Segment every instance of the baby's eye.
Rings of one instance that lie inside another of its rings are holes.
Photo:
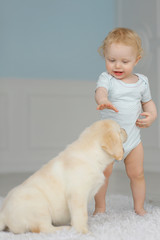
[[[123,61],[124,64],[126,64],[130,61]]]
[[[113,59],[109,59],[110,62],[115,62],[115,60]]]

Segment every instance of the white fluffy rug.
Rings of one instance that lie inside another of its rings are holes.
[[[29,233],[17,235],[7,232],[0,232],[0,240],[160,240],[160,207],[154,206],[150,204],[145,204],[145,207],[148,212],[148,214],[143,217],[138,216],[134,213],[133,208],[132,199],[126,196],[118,195],[111,196],[107,196],[107,212],[104,214],[99,214],[95,216],[92,216],[93,208],[93,201],[89,206],[89,229],[92,234],[82,235],[77,233],[73,228],[67,232],[67,230],[59,231],[54,234],[35,234]],[[3,199],[0,197],[0,206]]]

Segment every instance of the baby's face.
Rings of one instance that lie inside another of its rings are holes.
[[[137,58],[137,54],[134,48],[134,47],[122,44],[123,43],[112,43],[109,47],[108,45],[105,55],[106,66],[107,72],[116,78],[120,80],[124,80],[132,75],[133,69],[139,60],[139,58]]]

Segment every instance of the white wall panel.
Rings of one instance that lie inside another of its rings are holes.
[[[160,53],[159,49],[160,45],[160,0],[154,0],[153,1],[147,0],[136,0],[132,1],[124,0],[116,0],[116,26],[126,27],[130,28],[136,31],[141,37],[144,50],[144,56],[142,60],[138,64],[135,71],[146,75],[149,79],[152,97],[156,104],[158,111],[160,106],[160,94],[159,96],[160,88],[159,80],[160,72]],[[160,151],[160,137],[159,116],[158,112],[158,118],[154,124],[149,128],[141,131],[143,143],[145,151],[145,167],[149,170],[160,171],[160,163],[159,159]]]
[[[47,162],[65,148],[69,144],[76,139],[83,130],[93,122],[99,119],[99,115],[96,109],[96,105],[94,101],[94,96],[95,82],[81,81],[76,82],[70,81],[22,80],[10,79],[1,79],[0,82],[0,144],[0,172],[34,171]],[[146,146],[145,149],[145,166],[146,170],[156,171],[160,171],[160,165],[159,156],[160,152],[158,147]],[[115,164],[115,168],[121,169],[125,167],[123,163]]]
[[[0,93],[0,114],[1,112],[0,117],[0,132],[1,136],[0,141],[0,147],[1,151],[3,151],[7,149],[8,147],[9,141],[8,143],[9,138],[9,134],[8,113],[9,109],[8,108],[8,98],[7,94],[3,93]]]
[[[84,128],[88,126],[93,122],[99,119],[99,117],[94,99],[95,82],[83,81],[68,81],[32,80],[0,79],[0,86],[1,91],[0,96],[0,172],[17,171],[33,171],[55,156],[69,144],[73,142],[77,138]]]

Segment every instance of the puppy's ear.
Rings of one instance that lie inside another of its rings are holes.
[[[102,149],[104,150],[115,159],[117,160],[121,160],[123,157],[123,146],[120,134],[113,130],[109,130],[104,136],[103,138],[102,145]]]
[[[125,143],[128,137],[126,132],[125,129],[121,128],[121,134],[120,132],[121,138],[123,143]]]

